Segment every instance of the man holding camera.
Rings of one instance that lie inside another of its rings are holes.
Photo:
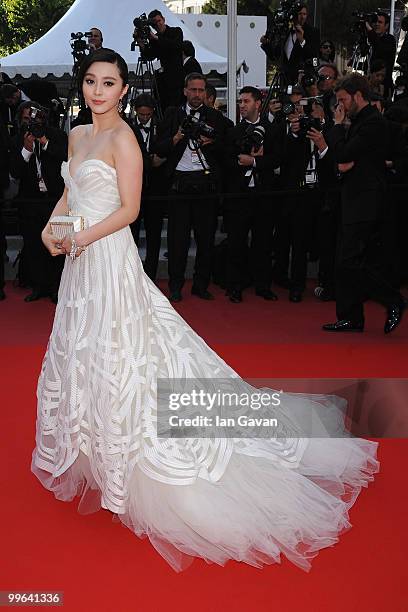
[[[156,34],[150,30],[148,44],[144,40],[139,37],[137,29],[135,33],[135,39],[140,49],[141,55],[146,60],[160,59],[161,69],[155,72],[159,93],[161,107],[163,111],[170,106],[176,106],[181,103],[182,99],[183,83],[184,79],[183,74],[183,53],[182,49],[183,39],[183,33],[180,27],[171,27],[165,24],[165,20],[162,14],[159,10],[154,10],[149,13],[148,18],[156,32]]]
[[[22,201],[18,205],[24,243],[19,270],[20,282],[32,288],[32,293],[26,297],[24,301],[31,302],[48,295],[56,303],[59,283],[63,265],[63,258],[52,258],[42,243],[41,232],[49,219],[51,213],[64,190],[64,184],[60,173],[62,161],[67,160],[67,135],[61,130],[48,126],[46,110],[34,102],[26,102],[19,106],[17,113],[18,132],[12,142],[10,161],[10,174],[20,180],[19,197]]]
[[[144,263],[144,269],[147,275],[154,281],[156,280],[161,244],[161,235],[164,217],[167,213],[167,203],[163,200],[149,199],[153,196],[164,196],[168,190],[167,180],[164,171],[164,165],[165,159],[158,156],[155,151],[158,129],[158,121],[155,115],[155,106],[153,98],[147,93],[143,93],[136,97],[133,104],[136,115],[133,128],[143,156],[143,181],[141,205],[139,216],[135,222],[130,225],[137,246],[139,242],[139,234],[142,216],[143,217],[146,236],[146,257]]]
[[[370,63],[370,73],[374,63],[378,60],[384,60],[386,70],[384,82],[384,98],[391,96],[393,86],[392,75],[395,61],[396,51],[396,41],[394,36],[388,32],[390,24],[390,16],[384,12],[380,11],[376,13],[377,18],[374,23],[365,22],[365,26],[367,31],[367,38],[372,47],[372,51]]]
[[[286,76],[288,84],[294,84],[298,82],[298,73],[307,60],[319,57],[320,38],[319,31],[314,27],[307,23],[308,13],[307,6],[300,2],[293,2],[293,8],[294,16],[293,23],[290,22],[289,31],[281,49],[274,48],[270,40],[267,35],[261,37],[261,46],[268,57],[273,60],[280,56],[280,67]]]
[[[281,189],[290,192],[282,197],[277,221],[276,240],[276,257],[274,269],[274,278],[277,283],[289,289],[289,301],[296,303],[301,303],[306,284],[307,270],[307,255],[310,245],[310,236],[320,204],[319,179],[320,160],[327,154],[327,147],[321,147],[320,136],[325,126],[324,110],[316,100],[301,98],[297,104],[292,104],[291,112],[287,116],[284,123],[279,124],[280,136],[283,140],[279,184]],[[287,113],[291,105],[287,105]]]
[[[158,156],[167,158],[165,169],[172,186],[169,194],[173,196],[181,195],[180,199],[172,199],[169,203],[168,232],[168,256],[170,301],[181,302],[191,231],[193,227],[197,249],[192,290],[192,294],[206,300],[214,299],[208,289],[211,270],[211,260],[213,248],[220,172],[225,125],[220,112],[205,106],[206,80],[202,74],[192,73],[186,77],[184,92],[187,102],[182,107],[171,107],[167,109],[163,121],[159,127],[156,149]]]
[[[387,128],[384,118],[370,103],[370,90],[367,78],[358,74],[352,74],[338,83],[336,89],[338,104],[335,113],[335,124],[327,137],[339,169],[343,176],[341,190],[341,220],[336,273],[336,301],[337,321],[323,326],[324,331],[341,332],[362,332],[364,328],[364,314],[363,303],[369,296],[386,305],[387,313],[384,329],[385,334],[392,332],[401,321],[404,308],[404,299],[384,276],[383,268],[385,259],[382,252],[381,235],[384,217],[385,175],[387,148]],[[347,117],[351,122],[348,132],[344,124]]]
[[[271,289],[271,267],[272,245],[275,217],[275,203],[259,194],[272,188],[274,177],[274,168],[279,167],[278,147],[274,135],[276,130],[267,120],[261,118],[262,94],[256,87],[247,86],[241,89],[238,102],[242,121],[228,132],[226,144],[225,161],[227,168],[227,191],[241,196],[225,201],[225,223],[227,234],[227,293],[231,302],[236,303],[242,302],[242,291],[247,283],[244,277],[249,232],[251,231],[251,261],[250,272],[254,282],[256,295],[268,300],[276,300],[277,296]]]

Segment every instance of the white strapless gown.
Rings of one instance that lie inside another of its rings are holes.
[[[350,527],[348,510],[378,469],[377,443],[357,438],[300,438],[289,428],[288,438],[254,439],[158,439],[155,434],[157,409],[156,380],[160,378],[235,378],[238,388],[249,387],[189,326],[145,274],[129,227],[91,244],[75,263],[66,257],[52,332],[39,379],[36,445],[31,468],[44,486],[65,502],[81,494],[80,512],[108,509],[139,536],[146,536],[175,570],[181,570],[196,556],[222,565],[230,558],[260,567],[265,563],[279,562],[281,553],[303,569],[310,570],[310,561],[320,549],[337,543],[339,534]],[[69,208],[85,217],[93,225],[121,206],[115,170],[100,160],[85,160],[72,178],[66,162],[61,171],[69,189]],[[285,394],[281,409],[302,401],[315,414],[331,411],[344,419],[333,397]]]

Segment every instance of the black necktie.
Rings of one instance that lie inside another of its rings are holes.
[[[140,123],[138,125],[139,129],[143,131],[148,134],[150,130],[149,129],[149,128],[144,125]]]

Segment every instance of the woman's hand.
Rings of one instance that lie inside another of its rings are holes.
[[[85,250],[85,247],[81,246],[79,246],[77,239],[76,240],[77,236],[76,234],[70,234],[72,235],[67,235],[64,239],[61,244],[61,249],[64,254],[69,255],[70,255],[72,247],[72,239],[74,239],[76,244],[78,248],[75,255],[75,258],[79,257],[81,253]]]
[[[55,256],[63,254],[61,247],[61,241],[56,237],[52,233],[51,228],[48,224],[44,229],[41,235],[42,240],[45,246],[48,250],[52,256]]]

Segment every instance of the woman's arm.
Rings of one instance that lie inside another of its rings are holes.
[[[135,136],[128,126],[120,129],[113,139],[113,157],[117,175],[118,186],[121,203],[121,207],[103,220],[90,227],[75,234],[75,241],[78,247],[84,247],[125,227],[134,221],[139,214],[142,183],[143,167],[142,155]],[[63,251],[70,252],[71,246],[71,239],[67,237],[62,244]]]

